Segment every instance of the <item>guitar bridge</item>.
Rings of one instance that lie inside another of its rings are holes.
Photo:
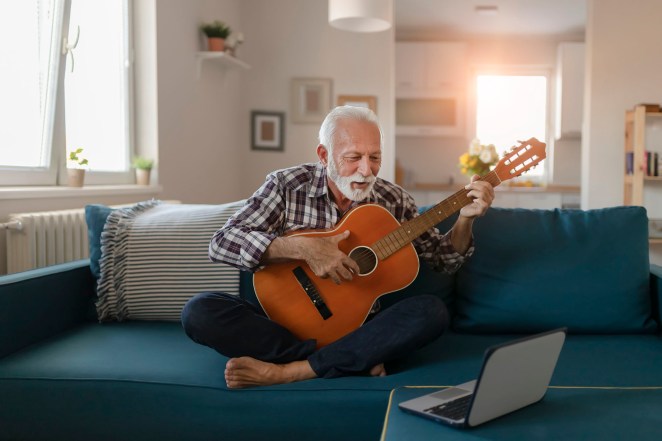
[[[300,285],[303,289],[324,320],[326,320],[333,315],[320,295],[317,289],[314,285],[312,281],[300,265],[292,270],[293,273]]]

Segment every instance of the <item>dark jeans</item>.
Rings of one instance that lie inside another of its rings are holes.
[[[284,327],[270,320],[260,308],[234,295],[212,292],[206,292],[197,295],[188,301],[182,312],[182,324],[188,336],[196,342],[210,347],[227,357],[249,356],[266,362],[283,363],[307,359],[317,376],[328,378],[364,373],[379,364],[400,358],[438,338],[448,326],[449,316],[444,303],[436,297],[429,295],[409,297],[378,313],[356,330],[336,341],[317,350],[315,340],[300,341]]]

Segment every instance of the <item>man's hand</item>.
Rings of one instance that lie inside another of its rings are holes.
[[[299,236],[279,237],[272,242],[263,256],[261,263],[266,264],[273,262],[280,262],[294,259],[306,261],[316,276],[323,278],[330,278],[337,284],[341,284],[341,279],[352,280],[354,274],[359,274],[359,265],[338,248],[338,243],[350,236],[350,231],[346,231],[333,236],[323,237]]]
[[[481,177],[474,175],[471,180],[471,183],[464,187],[468,191],[467,196],[473,199],[471,203],[463,207],[460,211],[460,215],[452,229],[451,234],[451,241],[455,250],[460,254],[464,255],[470,247],[472,235],[472,228],[473,222],[476,217],[483,216],[491,205],[494,198],[494,190],[491,184],[487,182],[477,180]]]
[[[471,183],[464,187],[469,191],[467,196],[473,199],[472,203],[463,207],[460,211],[460,216],[471,219],[478,217],[483,216],[491,205],[494,199],[494,190],[491,184],[485,181],[479,181],[480,175],[474,175],[471,179]]]
[[[308,237],[301,237],[306,240],[302,243],[303,247],[304,259],[307,262],[311,269],[318,277],[325,278],[329,277],[337,284],[341,284],[341,278],[349,281],[353,279],[353,274],[359,274],[359,269],[358,264],[344,253],[338,247],[338,243],[350,236],[350,231],[348,231],[332,236],[320,238]]]

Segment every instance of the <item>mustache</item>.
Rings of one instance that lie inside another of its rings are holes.
[[[346,177],[346,179],[353,182],[364,183],[372,183],[376,181],[376,177],[373,175],[368,176],[364,176],[359,173],[354,173],[356,174]]]

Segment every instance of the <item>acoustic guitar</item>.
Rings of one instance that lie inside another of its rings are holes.
[[[351,280],[337,285],[329,278],[325,279],[316,276],[305,262],[300,260],[271,264],[254,274],[253,283],[259,302],[269,318],[285,327],[300,339],[316,339],[319,348],[340,338],[361,326],[369,313],[374,302],[383,295],[403,289],[413,282],[418,274],[419,264],[417,252],[411,242],[443,220],[472,202],[467,190],[462,189],[420,215],[401,224],[384,208],[375,204],[361,205],[349,211],[333,229],[296,232],[291,236],[328,237],[350,230],[350,236],[339,243],[339,248],[357,263],[361,272]],[[546,157],[544,143],[532,138],[518,144],[498,162],[494,169],[481,178],[495,187],[504,181],[518,176],[535,166]]]

